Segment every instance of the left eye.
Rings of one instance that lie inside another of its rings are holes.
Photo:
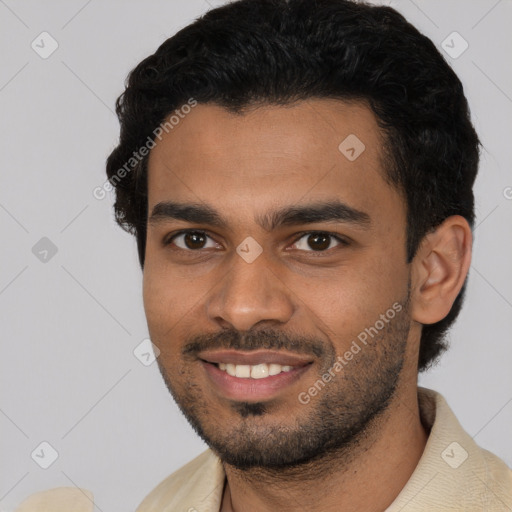
[[[346,242],[340,238],[334,235],[328,233],[318,232],[313,233],[308,233],[304,235],[294,244],[298,249],[308,251],[306,252],[311,252],[311,250],[315,252],[322,252],[332,248],[331,243],[334,239],[337,245],[346,245]]]

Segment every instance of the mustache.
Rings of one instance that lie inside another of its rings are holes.
[[[251,331],[242,333],[235,329],[229,329],[217,333],[197,335],[190,338],[184,345],[182,351],[183,356],[188,359],[196,358],[199,353],[206,350],[219,349],[230,349],[248,351],[252,351],[261,349],[272,350],[285,350],[304,355],[313,355],[318,358],[324,357],[327,351],[325,342],[300,335],[295,335],[291,336],[280,331],[266,330]]]

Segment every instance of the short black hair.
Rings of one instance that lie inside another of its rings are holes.
[[[385,179],[402,193],[407,209],[407,259],[411,262],[423,237],[452,215],[461,215],[474,227],[473,185],[477,174],[480,144],[472,123],[462,84],[430,39],[423,35],[394,9],[347,0],[238,0],[210,11],[166,40],[153,55],[146,58],[129,73],[125,90],[115,104],[121,127],[119,143],[107,159],[107,176],[116,193],[115,212],[117,223],[137,237],[140,265],[144,267],[147,215],[147,156],[135,160],[133,153],[155,137],[154,131],[169,115],[191,100],[219,105],[231,112],[242,113],[246,108],[263,105],[288,105],[304,99],[325,98],[364,102],[371,108],[384,135],[383,156]],[[445,336],[461,310],[466,283],[448,314],[442,321],[422,327],[418,367],[420,371],[429,367],[447,347]],[[129,161],[129,172],[119,173]]]

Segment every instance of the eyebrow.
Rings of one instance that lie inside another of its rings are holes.
[[[356,209],[338,200],[333,200],[325,202],[318,202],[305,205],[292,205],[273,210],[255,218],[256,222],[265,230],[272,231],[279,227],[326,222],[342,222],[366,229],[371,226],[370,216],[365,212]],[[155,205],[149,218],[149,223],[153,225],[169,220],[179,220],[191,223],[204,224],[219,228],[228,229],[228,223],[213,207],[199,203],[180,203],[169,201],[164,201]]]

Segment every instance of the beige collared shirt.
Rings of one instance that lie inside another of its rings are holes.
[[[512,472],[501,459],[479,447],[462,428],[443,397],[439,393],[419,387],[419,404],[423,423],[432,428],[423,454],[410,479],[392,504],[383,512],[488,511],[512,511]],[[135,512],[219,512],[225,480],[225,474],[219,458],[210,450],[206,451],[165,479],[144,499]],[[40,508],[34,500],[28,509],[21,507],[15,512],[58,512],[61,508]],[[88,512],[93,510],[91,502],[89,508],[67,508],[65,512]],[[59,493],[57,489],[45,493]]]

